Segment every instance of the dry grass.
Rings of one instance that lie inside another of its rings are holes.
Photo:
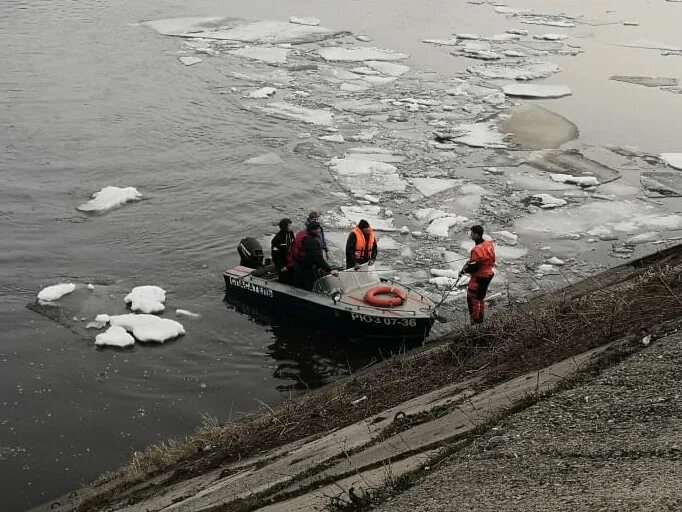
[[[264,405],[260,413],[238,422],[216,425],[214,419],[205,419],[202,428],[182,441],[168,441],[135,453],[127,466],[103,478],[100,483],[117,478],[126,486],[156,473],[173,469],[177,478],[195,475],[300,439],[321,434],[348,425],[427,392],[475,375],[492,383],[540,368],[631,333],[638,335],[666,321],[679,319],[682,308],[682,250],[677,250],[660,265],[654,265],[638,270],[626,269],[625,277],[597,279],[579,293],[571,288],[497,314],[492,320],[479,326],[461,328],[446,337],[441,345],[420,355],[392,359],[368,372],[342,381],[328,388],[287,401],[274,409]],[[115,498],[119,487],[88,501],[78,510],[98,510],[111,498]],[[368,398],[354,405],[353,400],[364,396]]]

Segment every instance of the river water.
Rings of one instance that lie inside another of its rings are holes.
[[[369,35],[376,45],[411,54],[410,66],[446,73],[463,70],[467,62],[440,48],[420,44],[421,38],[446,36],[452,32],[502,32],[509,22],[465,1],[242,1],[166,1],[6,0],[0,9],[0,114],[3,120],[0,135],[0,373],[0,479],[3,483],[3,510],[20,510],[47,500],[122,464],[134,449],[191,432],[206,414],[224,421],[255,411],[261,403],[274,404],[292,392],[320,385],[381,358],[378,353],[302,327],[282,324],[235,311],[223,303],[222,269],[236,262],[235,246],[246,233],[264,237],[282,215],[302,220],[307,209],[325,210],[335,204],[329,191],[333,181],[324,167],[292,152],[277,169],[242,165],[246,159],[275,150],[294,140],[306,127],[242,110],[229,94],[224,70],[214,66],[183,66],[177,61],[178,41],[138,25],[138,21],[183,16],[225,16],[285,20],[292,15],[319,17],[326,26]],[[644,87],[629,87],[603,79],[610,74],[682,77],[682,58],[641,50],[624,50],[611,43],[633,39],[657,39],[682,46],[679,36],[682,3],[575,2],[575,10],[595,17],[619,8],[623,18],[640,22],[639,28],[619,25],[581,27],[579,35],[586,54],[561,62],[565,72],[549,81],[571,84],[575,95],[552,103],[552,108],[579,125],[584,143],[636,145],[648,152],[682,151],[682,96]],[[25,308],[43,286],[65,280],[106,285],[118,291],[153,283],[169,291],[168,305],[201,313],[201,319],[183,319],[188,335],[161,346],[137,346],[131,351],[100,350],[62,326]],[[74,209],[105,185],[134,186],[144,193],[144,201],[98,216],[85,216]],[[536,0],[518,7],[545,6]]]

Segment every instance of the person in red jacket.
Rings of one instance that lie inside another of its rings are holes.
[[[470,237],[476,245],[472,248],[470,258],[463,268],[461,273],[467,273],[471,275],[471,279],[468,285],[467,292],[467,301],[470,318],[472,323],[481,323],[484,317],[485,301],[485,297],[490,283],[494,276],[494,268],[496,259],[495,254],[495,248],[493,242],[489,240],[484,240],[483,235],[484,231],[482,226],[476,225],[470,229]]]

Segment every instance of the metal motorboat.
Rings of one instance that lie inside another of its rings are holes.
[[[274,266],[254,268],[240,264],[224,272],[227,298],[252,302],[275,313],[295,317],[318,327],[323,327],[349,336],[383,340],[409,341],[422,340],[427,337],[434,322],[436,306],[430,299],[417,291],[386,278],[382,278],[367,264],[356,270],[339,271],[338,276],[327,275],[318,279],[310,291],[279,282]]]

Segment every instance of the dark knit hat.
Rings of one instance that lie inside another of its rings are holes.
[[[313,231],[321,228],[320,223],[316,221],[312,221],[308,222],[306,228],[308,232]]]
[[[480,225],[473,225],[470,230],[476,235],[479,237],[482,237],[484,232],[484,230],[482,226]]]
[[[293,222],[288,218],[284,218],[280,220],[278,225],[279,225],[280,230],[285,230]]]
[[[370,225],[366,220],[362,219],[358,224],[358,226],[360,229],[364,229],[370,227]]]

